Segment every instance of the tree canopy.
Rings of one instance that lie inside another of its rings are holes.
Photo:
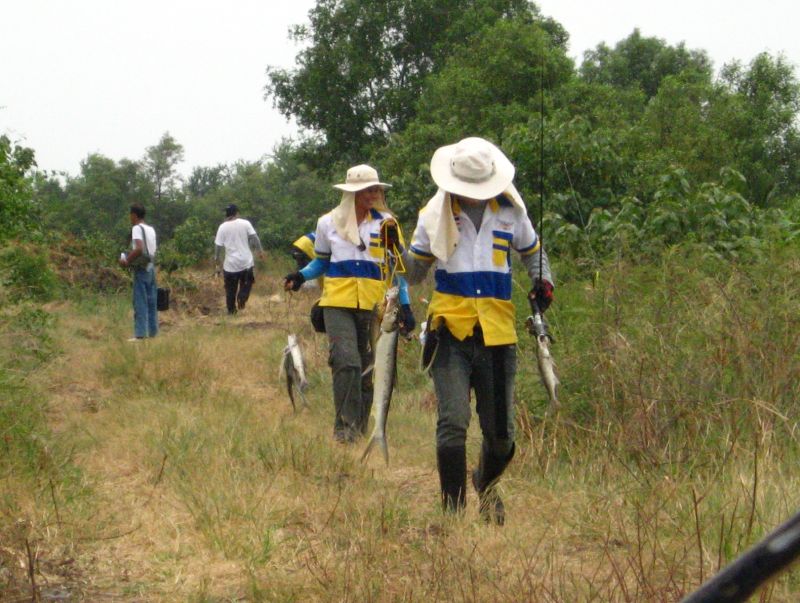
[[[601,43],[577,67],[567,53],[568,33],[526,0],[318,0],[306,23],[294,27],[289,35],[301,44],[294,69],[267,69],[266,97],[302,127],[298,138],[281,142],[264,161],[193,167],[185,180],[178,175],[183,146],[167,132],[138,159],[114,161],[99,154],[88,155],[76,176],[33,174],[33,152],[3,140],[0,149],[3,195],[10,200],[0,210],[4,222],[14,223],[41,210],[41,225],[82,235],[96,233],[116,239],[126,234],[127,204],[143,201],[165,247],[180,262],[195,261],[211,250],[211,238],[226,205],[234,201],[253,222],[267,246],[282,247],[313,228],[316,218],[336,204],[338,196],[331,186],[354,163],[372,163],[392,185],[388,202],[407,227],[435,188],[427,168],[434,149],[469,135],[484,136],[500,146],[516,166],[516,185],[532,208],[538,207],[540,176],[544,184],[550,243],[563,252],[586,253],[585,241],[617,229],[629,241],[668,246],[683,240],[699,241],[717,253],[739,253],[732,239],[753,240],[781,231],[780,239],[791,238],[800,190],[800,137],[797,129],[800,89],[795,71],[785,58],[762,53],[748,63],[734,62],[715,72],[706,52],[641,34],[638,30],[614,44]],[[782,229],[744,229],[742,219],[783,225]],[[609,250],[606,245],[593,242],[592,250]],[[645,242],[630,233],[649,233]]]
[[[35,155],[32,149],[14,144],[7,135],[1,135],[0,140],[0,241],[4,240],[22,232],[36,222],[37,214],[37,208],[32,199],[32,187],[29,172],[35,165]]]
[[[353,159],[361,155],[371,143],[385,143],[389,134],[402,131],[416,113],[416,101],[423,89],[427,77],[440,69],[449,56],[455,55],[464,44],[484,34],[485,30],[501,19],[525,18],[530,21],[539,15],[535,6],[524,0],[320,0],[309,14],[309,24],[295,27],[290,34],[296,41],[306,44],[296,57],[297,68],[290,70],[269,68],[266,94],[284,115],[295,118],[300,125],[323,135],[327,151],[333,155]]]

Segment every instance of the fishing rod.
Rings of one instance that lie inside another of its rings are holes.
[[[537,234],[539,241],[539,265],[538,278],[543,280],[543,222],[545,193],[544,174],[544,157],[545,153],[544,140],[544,71],[545,67],[544,58],[544,42],[542,42],[540,57],[540,75],[539,80],[540,88],[539,92],[540,102],[540,128],[539,137],[540,149],[538,183],[539,193],[539,226]],[[529,297],[529,302],[531,307],[532,315],[527,320],[529,332],[533,335],[545,334],[552,340],[547,330],[547,325],[543,318],[537,299]],[[535,333],[532,325],[533,321],[536,325]]]
[[[529,334],[535,338],[536,343],[537,365],[542,383],[548,393],[549,401],[548,414],[557,412],[559,407],[557,390],[560,382],[555,372],[555,364],[549,348],[553,340],[545,320],[537,298],[528,296],[532,314],[526,320],[526,326]],[[539,278],[543,280],[543,254],[542,237],[545,193],[544,176],[544,44],[543,41],[540,59],[540,141],[539,186]]]
[[[544,78],[544,43],[543,43],[540,58],[540,154],[539,177],[539,231],[538,231],[540,247],[539,260],[539,278],[543,279],[543,254],[541,250],[543,247],[543,225],[544,203],[545,192],[544,179]]]
[[[800,554],[800,511],[706,582],[696,591],[683,599],[681,603],[741,603],[747,600],[759,586],[792,563]]]

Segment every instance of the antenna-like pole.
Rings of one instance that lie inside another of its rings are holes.
[[[542,30],[543,40],[541,45],[542,49],[540,57],[540,151],[539,184],[540,204],[539,211],[539,226],[538,233],[540,246],[539,261],[539,278],[543,279],[543,239],[542,235],[543,231],[543,218],[545,193],[544,180],[544,34],[544,30]]]

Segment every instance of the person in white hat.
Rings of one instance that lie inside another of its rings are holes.
[[[334,438],[340,442],[351,443],[366,431],[372,403],[372,376],[367,370],[373,363],[370,342],[370,327],[373,308],[383,300],[387,289],[386,270],[387,253],[399,255],[403,251],[402,236],[393,215],[386,206],[384,192],[390,185],[380,181],[376,170],[368,165],[359,165],[348,169],[345,183],[333,186],[342,192],[340,205],[318,219],[315,235],[314,252],[317,258],[301,270],[287,275],[283,283],[286,290],[298,290],[306,280],[325,275],[322,294],[319,305],[322,309],[325,329],[330,343],[329,363],[333,375],[334,418]],[[403,280],[400,292],[400,328],[405,333],[414,329],[415,321],[409,302],[407,288]]]
[[[439,190],[420,212],[413,238],[405,257],[409,284],[420,282],[431,266],[435,264],[435,290],[428,308],[424,363],[431,371],[438,403],[438,417],[436,435],[437,461],[444,510],[459,512],[466,504],[466,437],[470,419],[470,389],[475,391],[476,408],[482,433],[482,444],[478,466],[471,479],[479,495],[479,510],[484,520],[503,525],[506,511],[495,487],[499,478],[514,455],[513,393],[516,362],[515,310],[512,301],[511,250],[518,252],[534,285],[531,294],[543,311],[552,299],[552,279],[548,261],[521,198],[513,184],[515,169],[500,149],[486,140],[472,137],[438,149],[431,160],[431,175]]]

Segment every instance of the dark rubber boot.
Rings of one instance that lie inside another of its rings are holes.
[[[458,447],[437,448],[437,459],[441,490],[442,506],[445,511],[454,513],[462,511],[466,504],[466,449],[463,445]]]
[[[515,450],[514,443],[509,453],[505,458],[499,458],[491,454],[484,442],[481,449],[481,454],[478,468],[472,472],[472,482],[479,496],[479,511],[482,518],[488,523],[493,523],[500,526],[504,525],[505,517],[505,511],[503,502],[496,489],[496,485],[500,477],[514,456]]]

